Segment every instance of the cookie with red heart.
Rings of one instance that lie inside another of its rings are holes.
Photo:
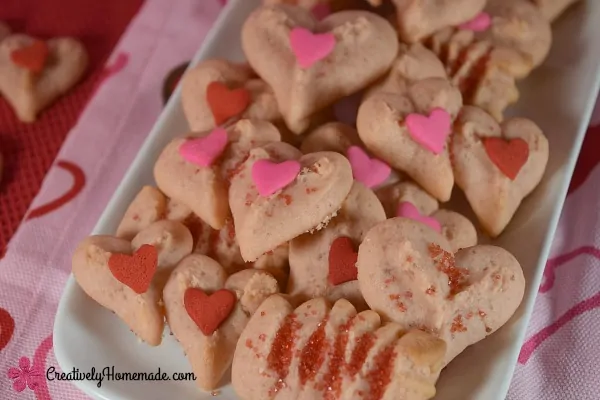
[[[56,38],[45,41],[19,34],[15,34],[7,37],[0,42],[0,92],[12,106],[18,118],[23,122],[33,122],[40,111],[47,107],[58,98],[68,92],[82,77],[88,66],[88,56],[83,44],[72,38]]]
[[[482,340],[503,326],[517,310],[524,296],[525,279],[519,262],[508,251],[496,246],[480,245],[460,250],[454,254],[451,245],[442,235],[424,224],[407,218],[391,218],[369,230],[359,249],[357,265],[360,289],[370,308],[380,314],[384,320],[393,321],[405,329],[418,328],[431,333],[447,342],[447,350],[444,360],[445,365],[470,345]]]
[[[431,399],[435,394],[435,385],[441,368],[446,347],[443,341],[430,334],[415,329],[407,331],[395,323],[384,324],[376,312],[369,310],[359,312],[347,301],[342,298],[332,305],[323,298],[312,299],[294,308],[283,295],[274,295],[265,300],[247,324],[237,344],[232,367],[232,384],[239,397],[246,400],[303,399],[320,400],[335,399]]]
[[[277,281],[266,272],[254,270],[245,270],[228,277],[222,266],[211,258],[198,254],[192,254],[183,259],[172,273],[163,291],[167,322],[173,334],[181,345],[196,377],[196,384],[203,390],[215,390],[231,364],[236,344],[241,333],[249,319],[265,298],[279,291]]]
[[[386,217],[383,207],[373,192],[359,182],[355,181],[350,192],[344,201],[335,218],[322,230],[313,234],[307,233],[294,239],[290,243],[289,257],[290,265],[290,276],[287,292],[295,303],[302,302],[312,298],[323,297],[333,301],[343,298],[349,301],[360,310],[366,307],[358,286],[356,265],[357,250],[368,230],[378,223],[384,221]]]
[[[482,227],[490,236],[496,237],[503,232],[512,219],[523,199],[529,195],[541,181],[545,171],[549,155],[549,144],[541,129],[533,122],[524,118],[516,118],[508,119],[500,125],[488,114],[479,108],[471,107],[464,107],[456,122],[451,146],[452,162],[456,183],[463,191]]]
[[[161,153],[154,166],[154,175],[158,188],[166,195],[190,208],[196,215],[215,229],[221,229],[230,215],[228,197],[229,182],[239,171],[251,148],[267,143],[279,141],[281,137],[279,131],[269,122],[243,119],[225,129],[217,128],[209,132],[205,132],[186,138],[178,138],[171,141]]]
[[[375,14],[363,11],[343,11],[333,14],[318,22],[309,10],[282,4],[260,7],[249,16],[242,29],[242,46],[249,63],[259,76],[272,87],[280,110],[289,129],[298,135],[308,128],[313,116],[339,100],[361,90],[386,73],[390,66],[398,49],[398,42],[392,26],[383,18]]]
[[[267,84],[255,75],[249,67],[224,60],[216,59],[203,61],[194,67],[189,69],[182,78],[181,89],[182,106],[191,130],[195,132],[209,131],[218,126],[235,122],[241,119],[253,119],[274,122],[281,119],[273,91]]]
[[[79,244],[72,257],[72,272],[77,282],[87,295],[102,306],[112,311],[127,324],[138,337],[151,346],[156,346],[161,343],[164,321],[164,312],[161,304],[162,290],[166,281],[165,277],[178,262],[192,252],[192,237],[187,228],[179,223],[171,221],[159,221],[138,233],[133,242],[110,236],[91,236],[85,239]]]
[[[352,169],[348,160],[343,156],[334,152],[320,152],[303,155],[295,148],[285,143],[274,143],[253,149],[238,173],[232,179],[229,194],[229,203],[233,217],[236,235],[243,260],[253,262],[262,255],[307,232],[315,232],[324,228],[337,213],[351,189],[353,182]]]
[[[441,201],[449,200],[454,183],[454,179],[447,146],[452,124],[462,105],[461,93],[444,78],[427,78],[408,85],[405,92],[379,91],[367,97],[358,110],[357,130],[366,148],[375,156],[388,164],[393,168],[405,173],[435,198]]]

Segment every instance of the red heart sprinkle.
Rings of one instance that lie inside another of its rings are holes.
[[[231,90],[224,83],[215,81],[210,83],[207,88],[206,98],[213,115],[216,125],[220,125],[229,119],[240,114],[246,110],[251,100],[249,91],[244,88],[240,88]]]
[[[35,40],[29,45],[13,50],[10,55],[12,62],[16,65],[35,73],[39,73],[43,71],[47,59],[49,54],[49,49],[45,41]]]
[[[153,245],[144,244],[133,255],[119,254],[112,254],[108,261],[108,265],[111,272],[116,279],[130,288],[138,294],[146,293],[150,285],[157,268],[158,254],[156,249]]]
[[[212,335],[227,318],[232,311],[236,301],[236,296],[232,291],[225,289],[221,289],[208,296],[202,289],[196,288],[188,288],[184,294],[184,306],[189,316],[193,320],[204,335],[208,336]]]
[[[329,282],[333,285],[337,285],[358,279],[357,278],[358,273],[356,265],[358,254],[354,249],[354,245],[351,239],[347,237],[340,237],[335,239],[331,245],[329,253]]]
[[[493,137],[482,139],[485,150],[491,160],[505,176],[514,181],[519,172],[528,160],[529,154],[529,147],[527,142],[519,138],[512,139],[507,141],[501,138]]]

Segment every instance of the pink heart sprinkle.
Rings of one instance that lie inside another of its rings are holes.
[[[293,28],[290,34],[290,45],[295,55],[299,65],[303,68],[309,68],[315,63],[327,57],[334,49],[336,41],[335,36],[331,33],[315,34],[304,28]]]
[[[224,128],[216,128],[208,135],[204,137],[186,140],[179,148],[179,153],[183,159],[190,163],[205,167],[209,166],[221,155],[228,143],[228,135]]]
[[[389,176],[391,172],[391,168],[387,164],[380,160],[375,158],[370,158],[363,149],[357,146],[352,146],[348,149],[347,154],[348,158],[352,167],[353,175],[356,180],[362,183],[369,188],[374,187],[384,182]]]
[[[321,20],[325,18],[331,14],[331,10],[328,4],[322,3],[318,3],[318,4],[314,6],[311,10],[311,11],[313,15],[317,20]]]
[[[408,202],[403,202],[399,204],[396,215],[399,217],[403,217],[407,218],[423,223],[427,225],[436,231],[441,233],[441,225],[438,220],[432,217],[426,216],[421,215],[419,211],[412,203]]]
[[[485,12],[481,12],[475,17],[471,20],[459,25],[459,28],[463,30],[470,30],[476,32],[482,32],[487,30],[491,25],[492,20],[490,15]]]
[[[418,143],[435,154],[440,154],[444,149],[447,138],[451,131],[451,116],[446,110],[439,108],[435,108],[428,117],[420,114],[409,114],[406,118],[405,122],[411,137]]]
[[[301,167],[300,163],[298,161],[292,160],[285,161],[281,163],[275,163],[271,161],[263,159],[255,162],[252,167],[252,178],[260,195],[264,197],[268,197],[293,182],[300,171]]]

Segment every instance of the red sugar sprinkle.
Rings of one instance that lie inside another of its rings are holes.
[[[394,363],[396,355],[394,351],[394,345],[390,345],[383,349],[374,357],[373,362],[374,367],[364,376],[369,384],[369,391],[364,399],[369,400],[377,400],[382,399],[387,387],[391,381],[391,377],[394,367]]]
[[[266,315],[267,314],[263,311],[261,311],[260,315],[261,317]]]
[[[448,276],[448,283],[450,290],[450,296],[453,296],[463,290],[467,283],[467,278],[469,273],[467,269],[456,267],[454,256],[450,253],[444,250],[438,245],[431,243],[429,246],[430,255],[435,262],[437,269]]]
[[[269,353],[267,357],[267,362],[268,368],[272,370],[276,373],[278,380],[276,387],[272,389],[276,392],[280,389],[285,386],[284,380],[287,376],[289,372],[289,368],[292,360],[294,344],[297,330],[302,326],[296,319],[296,314],[289,314],[284,320],[275,336]]]
[[[396,307],[398,308],[400,312],[406,312],[407,309],[403,302],[399,301],[399,300],[401,297],[401,295],[397,294],[391,294],[388,298],[396,303]]]
[[[305,385],[309,381],[314,379],[324,361],[327,351],[328,343],[326,339],[325,328],[327,321],[326,317],[318,326],[316,330],[311,335],[307,343],[301,351],[298,369],[298,372],[301,385]]]
[[[341,374],[345,365],[345,352],[348,342],[348,331],[352,324],[352,320],[340,327],[332,348],[328,365],[328,370],[323,378],[322,389],[326,390],[324,391],[324,400],[334,400],[339,398],[341,390],[341,385],[343,380]]]
[[[279,196],[284,200],[286,205],[290,205],[292,202],[292,197],[290,195],[286,194],[280,194]]]
[[[485,318],[487,315],[484,311],[480,310],[479,309],[478,313],[481,318]]]
[[[350,362],[347,366],[348,375],[353,378],[361,369],[365,361],[370,350],[374,344],[375,340],[375,336],[371,333],[365,333],[357,340],[355,348],[353,350],[350,360]]]
[[[315,192],[319,189],[315,188],[306,188],[305,190],[306,194],[310,194]]]
[[[251,339],[247,339],[245,343],[246,347],[250,348],[251,350],[253,346],[252,341]]]
[[[410,291],[406,291],[405,293],[405,297],[410,299],[411,298],[413,297],[413,293]]]
[[[140,219],[139,215],[137,214],[133,214],[135,215],[131,218],[135,221],[139,221]]]
[[[433,285],[431,286],[426,290],[426,294],[428,295],[432,295],[436,293],[436,289]]]
[[[463,325],[462,317],[461,315],[457,315],[454,319],[450,330],[451,333],[463,332],[467,332],[467,328]]]
[[[259,340],[263,341],[263,343],[266,339],[266,335],[263,333],[259,335]]]

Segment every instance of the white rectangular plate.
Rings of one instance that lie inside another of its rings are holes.
[[[554,44],[548,61],[522,84],[522,97],[512,114],[531,118],[541,126],[550,141],[550,158],[544,181],[523,204],[508,229],[496,243],[511,251],[522,264],[528,284],[523,303],[517,313],[505,327],[482,342],[469,348],[445,369],[438,385],[438,400],[462,399],[501,400],[505,398],[536,295],[570,179],[591,114],[600,83],[600,55],[596,44],[600,34],[600,0],[587,0],[570,11],[554,26]],[[181,348],[171,335],[166,334],[162,346],[153,348],[139,342],[123,323],[84,294],[71,275],[64,291],[55,320],[54,335],[55,355],[63,371],[70,371],[75,367],[83,372],[115,365],[116,372],[156,372],[159,368],[170,376],[174,372],[189,372],[190,368]],[[180,92],[178,88],[144,144],[94,230],[94,234],[113,234],[126,208],[143,185],[153,184],[152,168],[163,147],[173,138],[189,130],[180,105]],[[80,389],[95,398],[115,400],[213,399],[212,394],[199,392],[193,382],[171,381],[152,382],[104,381],[100,389],[91,381],[74,382]],[[194,61],[218,57],[238,61],[244,60],[240,45],[240,29],[247,15],[259,4],[260,0],[235,0],[229,2]],[[227,385],[220,392],[220,399],[237,399],[231,387]]]

